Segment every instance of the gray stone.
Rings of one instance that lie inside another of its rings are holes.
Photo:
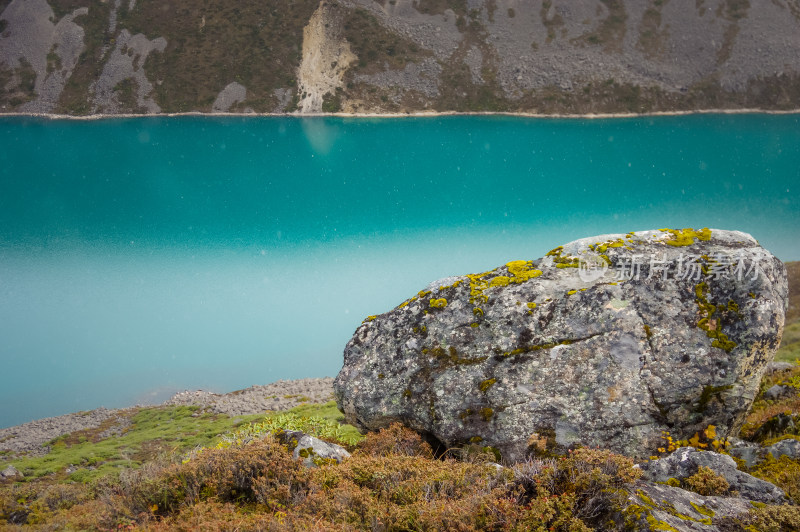
[[[770,400],[777,400],[790,395],[794,394],[794,389],[788,386],[776,384],[769,388],[764,394],[764,398]]]
[[[795,367],[795,365],[791,363],[787,362],[773,362],[768,363],[767,370],[767,374],[772,374],[784,371]]]
[[[758,444],[734,438],[730,438],[728,439],[730,446],[728,449],[728,453],[732,456],[740,460],[744,461],[747,467],[751,467],[763,460],[765,453],[765,449]]]
[[[787,456],[793,459],[800,459],[800,441],[793,439],[784,439],[770,446],[765,451],[777,460],[781,456]]]
[[[343,367],[334,383],[335,397],[348,422],[364,430],[379,430],[397,420],[448,448],[476,439],[500,451],[505,460],[517,461],[527,455],[529,442],[547,440],[548,448],[578,445],[600,446],[632,456],[647,456],[662,443],[662,430],[682,440],[714,424],[719,438],[737,433],[759,388],[760,380],[780,341],[787,301],[786,267],[745,233],[719,230],[685,231],[658,230],[587,238],[558,247],[542,259],[512,262],[488,272],[439,280],[386,314],[366,318],[345,348]]]
[[[0,472],[0,477],[4,480],[18,480],[23,478],[22,473],[16,469],[13,465],[9,465]]]
[[[798,429],[795,417],[786,413],[780,413],[764,421],[751,437],[752,441],[761,442],[787,434],[793,434],[797,433]],[[800,421],[800,416],[797,416],[797,421]]]
[[[278,435],[283,441],[293,447],[293,458],[298,459],[302,458],[303,464],[307,467],[315,467],[321,464],[334,460],[338,463],[351,456],[349,452],[341,446],[327,442],[306,434],[300,431],[284,431]]]
[[[739,498],[712,496],[706,497],[693,492],[670,486],[657,484],[641,483],[629,494],[625,530],[639,531],[650,530],[676,530],[682,532],[693,532],[697,531],[712,532],[720,529],[712,524],[711,515],[715,519],[730,517],[735,518],[748,513],[753,507],[750,501]]]
[[[319,465],[320,461],[334,460],[338,463],[340,463],[351,454],[340,446],[335,444],[329,443],[309,435],[304,435],[298,442],[297,446],[293,452],[294,459],[303,458],[303,464],[308,467]]]
[[[639,465],[644,473],[643,478],[655,482],[666,482],[671,478],[682,480],[696,474],[700,466],[707,467],[723,477],[729,483],[731,491],[737,491],[742,498],[760,502],[776,504],[786,502],[785,494],[781,489],[770,483],[738,470],[735,461],[729,456],[709,451],[699,451],[691,447],[681,447],[666,457],[656,460],[643,463]]]
[[[217,113],[221,113],[228,112],[233,105],[244,102],[245,101],[247,92],[244,86],[237,82],[231,82],[219,93],[215,101],[212,105],[212,112]]]

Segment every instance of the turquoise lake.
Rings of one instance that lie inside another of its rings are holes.
[[[308,118],[160,117],[82,121],[0,117],[0,427],[79,410],[159,402],[178,390],[203,388],[221,393],[281,379],[337,375],[344,346],[364,317],[389,310],[437,278],[487,270],[512,260],[537,258],[556,246],[581,237],[666,227],[706,227],[747,231],[782,260],[800,260],[800,115],[741,114],[601,119],[546,119],[466,116],[386,119]]]

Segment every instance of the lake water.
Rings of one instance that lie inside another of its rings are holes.
[[[171,117],[76,121],[0,117],[0,427],[79,410],[161,401],[177,390],[202,388],[222,392],[289,378],[335,376],[341,366],[344,345],[365,316],[387,311],[437,278],[486,270],[515,259],[534,259],[556,246],[583,236],[667,227],[709,227],[747,231],[782,260],[800,260],[800,115],[753,114],[601,119],[540,119],[505,117],[452,117],[403,119]]]

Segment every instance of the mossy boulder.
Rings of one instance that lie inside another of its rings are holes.
[[[545,448],[546,452],[577,446],[599,446],[631,456],[649,456],[662,442],[662,430],[681,440],[715,425],[718,438],[736,434],[758,390],[760,380],[780,341],[787,302],[786,267],[746,233],[718,230],[664,229],[586,238],[558,247],[539,260],[515,260],[488,272],[446,278],[432,283],[391,311],[365,319],[345,348],[343,368],[333,384],[337,401],[348,422],[364,430],[377,430],[399,421],[447,449],[481,438],[481,444],[497,449],[505,459],[516,460]]]

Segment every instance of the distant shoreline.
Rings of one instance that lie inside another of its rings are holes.
[[[16,456],[41,456],[48,453],[47,442],[63,435],[77,431],[97,428],[109,420],[118,419],[121,431],[128,423],[126,413],[134,413],[141,408],[150,408],[184,406],[196,407],[204,411],[233,417],[287,410],[305,404],[316,404],[325,403],[333,399],[333,377],[280,380],[264,385],[255,385],[248,388],[221,394],[200,390],[178,392],[165,402],[154,405],[136,405],[113,409],[102,407],[89,410],[36,419],[8,427],[0,428],[0,450]],[[9,461],[9,456],[2,456],[0,461]],[[111,427],[107,432],[113,432]]]
[[[513,117],[550,119],[592,119],[637,118],[672,116],[707,115],[738,115],[749,114],[782,115],[800,114],[800,108],[789,110],[738,109],[714,109],[683,111],[660,111],[645,113],[600,113],[578,114],[553,114],[518,112],[460,112],[452,111],[434,112],[382,113],[229,113],[184,112],[180,113],[138,114],[125,113],[115,114],[73,115],[45,113],[0,113],[0,117],[31,117],[55,120],[98,120],[122,118],[204,117],[296,118],[313,118],[326,117],[349,118],[432,118],[456,116]]]

